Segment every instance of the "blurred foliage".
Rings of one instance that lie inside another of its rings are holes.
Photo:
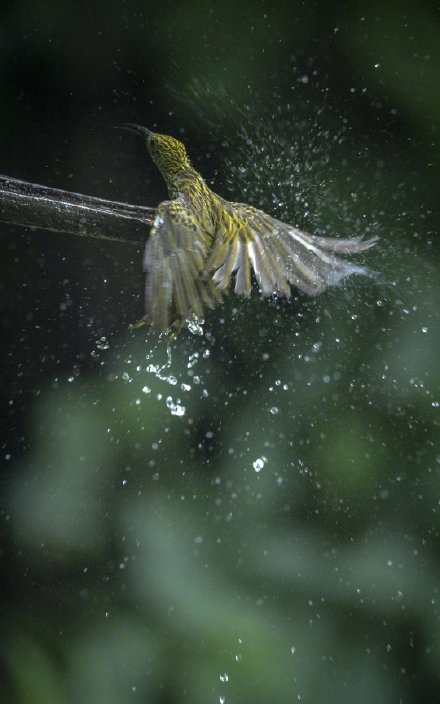
[[[242,702],[432,703],[440,700],[439,543],[440,450],[439,445],[440,376],[438,154],[440,13],[432,3],[264,3],[141,2],[135,0],[80,3],[16,0],[0,8],[1,171],[17,177],[106,197],[155,204],[165,195],[164,186],[140,149],[112,127],[130,121],[182,136],[197,166],[223,195],[251,202],[308,230],[345,236],[380,234],[381,241],[367,261],[379,273],[370,281],[353,281],[312,301],[300,296],[290,302],[230,299],[205,322],[203,337],[184,332],[169,348],[151,333],[127,332],[140,311],[141,252],[112,243],[58,239],[56,234],[23,232],[1,224],[2,420],[2,636],[0,644],[0,700],[8,704]]]

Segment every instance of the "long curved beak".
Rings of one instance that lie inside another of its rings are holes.
[[[137,125],[131,123],[127,123],[123,125],[122,125],[118,128],[123,129],[124,129],[141,135],[147,137],[147,138],[154,134],[152,131],[145,127]]]

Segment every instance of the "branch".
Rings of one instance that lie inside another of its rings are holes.
[[[0,221],[30,228],[38,228],[92,238],[112,240],[139,245],[145,241],[148,229],[155,217],[154,208],[111,201],[34,184],[0,175]]]

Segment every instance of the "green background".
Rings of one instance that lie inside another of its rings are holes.
[[[0,7],[0,172],[14,177],[89,194],[155,206],[167,193],[138,140],[113,127],[131,121],[184,139],[195,165],[222,196],[247,201],[314,234],[380,236],[379,244],[363,258],[378,273],[372,280],[356,279],[311,301],[302,295],[289,302],[230,299],[206,318],[202,336],[185,331],[168,349],[153,333],[128,329],[141,313],[142,248],[17,228],[1,223],[2,425],[0,701],[10,704],[241,703],[293,702],[426,704],[440,701],[440,599],[439,294],[439,224],[440,14],[437,3],[351,2],[216,2],[87,2],[11,0]]]

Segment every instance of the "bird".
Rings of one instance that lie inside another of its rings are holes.
[[[248,204],[228,201],[210,189],[201,175],[192,165],[183,143],[174,137],[154,132],[143,126],[128,123],[122,127],[145,138],[148,152],[164,178],[170,197],[158,205],[143,256],[143,268],[145,275],[144,316],[132,327],[148,324],[163,333],[175,324],[179,329],[193,316],[201,320],[207,310],[221,303],[225,294],[233,287],[235,293],[246,298],[251,295],[253,276],[263,297],[278,296],[291,298],[291,286],[311,296],[315,296],[353,274],[369,275],[371,271],[340,256],[357,254],[372,247],[379,238],[363,240],[361,236],[345,239],[311,235]]]

